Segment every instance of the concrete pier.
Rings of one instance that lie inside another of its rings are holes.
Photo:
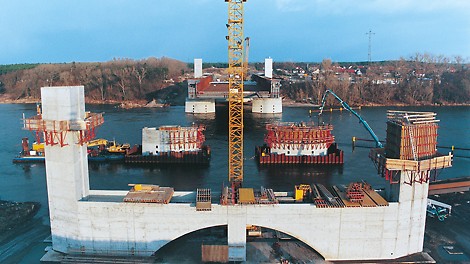
[[[215,113],[215,100],[213,99],[190,99],[188,98],[185,103],[185,113],[192,113],[196,114],[209,113]]]
[[[55,144],[46,146],[46,169],[53,250],[67,254],[85,254],[149,256],[166,244],[184,235],[199,229],[217,226],[228,226],[228,236],[229,260],[246,261],[246,225],[254,225],[277,230],[290,235],[304,242],[313,248],[327,260],[348,260],[393,259],[422,251],[423,245],[428,183],[409,185],[405,183],[406,173],[401,176],[400,182],[389,189],[389,196],[397,198],[386,206],[371,207],[317,208],[314,204],[304,203],[298,204],[240,205],[226,206],[213,203],[210,211],[196,211],[195,200],[195,192],[175,192],[170,204],[144,203],[126,203],[122,201],[128,191],[89,190],[86,147],[77,144],[76,138],[79,131],[68,131],[65,138],[66,145]],[[83,87],[42,87],[43,118],[50,120],[83,120],[85,116]]]
[[[254,98],[252,101],[252,112],[255,113],[273,113],[277,114],[278,113],[282,113],[282,98]]]
[[[80,131],[67,131],[66,133],[58,134],[55,137],[62,137],[63,144],[45,144],[45,151],[47,155],[45,164],[46,168],[48,196],[51,225],[52,240],[55,250],[62,252],[66,252],[72,247],[80,247],[79,237],[80,231],[80,226],[78,214],[80,210],[77,201],[89,196],[89,185],[87,151],[86,145],[81,145],[77,144]],[[70,121],[85,120],[84,86],[78,86],[76,87],[50,87],[41,89],[42,109],[42,119],[46,121],[60,121],[65,120]],[[47,128],[51,132],[57,128]]]

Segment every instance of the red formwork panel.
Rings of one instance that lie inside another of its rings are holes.
[[[282,154],[272,153],[263,156],[259,148],[257,148],[256,151],[257,159],[260,164],[343,164],[343,151],[336,149],[330,150],[334,153],[329,153],[323,156],[315,156],[307,155],[295,156]]]
[[[437,154],[437,133],[438,125],[435,123],[413,124],[406,124],[389,121],[387,124],[387,136],[385,150],[387,157],[397,159],[413,160],[415,155],[417,159],[420,159],[432,157]]]

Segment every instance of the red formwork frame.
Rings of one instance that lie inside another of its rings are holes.
[[[184,127],[175,126],[169,127],[160,127],[159,130],[164,130],[168,131],[170,150],[175,151],[180,151],[186,147],[184,146],[189,144],[190,148],[202,148],[205,141],[205,137],[203,131],[205,131],[205,126],[199,125],[200,126]]]
[[[24,128],[35,132],[37,142],[40,142],[40,135],[42,132],[44,139],[44,143],[49,146],[59,145],[62,147],[69,145],[65,141],[66,136],[69,131],[78,131],[78,140],[77,144],[82,145],[92,139],[96,136],[95,129],[102,124],[103,124],[104,120],[102,113],[87,113],[84,120],[85,128],[76,129],[72,127],[71,121],[43,120],[41,115],[39,115],[29,118],[24,119]]]
[[[90,113],[88,117],[85,120],[86,126],[85,130],[81,130],[80,129],[78,145],[82,145],[96,137],[96,128],[104,123],[104,119],[102,113],[94,114]]]
[[[334,127],[330,125],[318,126],[300,126],[294,123],[280,123],[276,124],[266,124],[267,133],[265,137],[265,141],[269,147],[288,148],[295,148],[306,147],[310,149],[323,148],[327,148],[334,143],[334,137],[331,133]]]

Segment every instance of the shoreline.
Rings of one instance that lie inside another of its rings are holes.
[[[152,101],[148,102],[144,100],[116,101],[112,100],[108,100],[104,101],[92,99],[85,99],[85,104],[108,105],[115,105],[122,108],[126,109],[137,108],[155,108],[166,107],[167,105],[160,104],[156,104]],[[409,106],[427,107],[431,106],[438,107],[442,107],[446,106],[450,107],[459,106],[470,106],[470,103],[465,103],[459,104],[455,103],[449,104],[412,104],[398,103],[382,104],[369,103],[361,105],[354,105],[350,107],[411,107]],[[8,98],[4,95],[0,95],[0,104],[32,104],[39,103],[40,99],[33,98],[29,98],[15,99]],[[308,107],[317,108],[320,106],[310,103],[296,102],[290,99],[283,99],[283,107]],[[340,105],[336,105],[332,107],[341,107]]]
[[[42,205],[38,202],[19,202],[0,200],[0,241],[4,241],[14,233],[16,228],[27,222],[35,216],[39,210]]]

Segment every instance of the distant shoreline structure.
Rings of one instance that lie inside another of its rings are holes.
[[[137,108],[157,108],[168,107],[169,105],[160,104],[156,104],[152,103],[153,101],[148,102],[144,100],[138,100],[118,101],[110,100],[102,101],[100,100],[86,99],[86,104],[107,105],[115,105],[118,107],[126,109]],[[362,104],[361,107],[373,107],[396,106],[404,107],[409,106],[417,106],[421,107],[432,106],[470,106],[469,103],[451,103],[435,104],[407,104],[401,103],[383,104],[379,104],[370,103],[366,104]],[[0,97],[0,104],[32,104],[39,103],[40,99],[31,98],[27,98],[15,99],[8,98],[4,95]],[[319,108],[315,104],[299,102],[289,99],[283,99],[283,107],[302,107]],[[339,108],[339,106],[332,106],[334,109]],[[331,107],[329,106],[324,109],[328,109]]]

